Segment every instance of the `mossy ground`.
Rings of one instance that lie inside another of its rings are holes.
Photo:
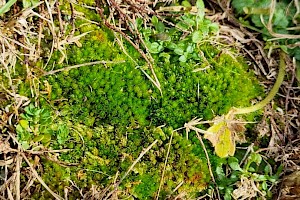
[[[81,189],[88,190],[93,184],[102,189],[113,183],[115,178],[122,177],[142,151],[150,145],[154,140],[158,140],[157,144],[144,156],[125,180],[120,185],[121,197],[133,196],[139,199],[153,199],[158,190],[171,135],[174,134],[160,195],[161,199],[184,191],[190,196],[195,196],[210,184],[210,177],[206,158],[203,150],[196,136],[192,132],[186,140],[184,131],[176,131],[172,133],[173,129],[183,127],[186,122],[196,117],[211,120],[214,116],[225,114],[233,106],[248,106],[251,100],[260,95],[262,90],[254,76],[243,58],[233,56],[234,52],[223,51],[219,46],[207,42],[196,47],[199,53],[203,52],[204,58],[196,62],[192,60],[178,63],[178,58],[172,57],[167,61],[162,58],[154,55],[156,74],[162,86],[162,95],[158,90],[143,73],[140,68],[150,74],[146,63],[132,46],[124,43],[127,53],[137,62],[138,66],[118,47],[111,32],[103,27],[92,25],[84,26],[85,20],[76,20],[77,35],[89,31],[93,31],[80,40],[81,47],[74,45],[66,46],[67,63],[58,64],[62,55],[59,51],[55,51],[46,70],[57,69],[72,65],[101,60],[110,61],[125,61],[124,63],[86,66],[40,78],[41,83],[48,83],[53,87],[46,95],[41,94],[38,100],[41,108],[52,110],[52,124],[63,124],[68,130],[64,142],[59,142],[59,129],[54,129],[51,134],[51,141],[46,144],[50,149],[72,149],[67,152],[59,154],[56,159],[63,162],[64,164],[43,158],[43,179],[49,187],[59,194],[63,196],[64,188],[73,184]],[[98,15],[92,11],[81,7],[75,7],[78,11],[83,12],[92,20],[99,21]],[[30,96],[29,86],[25,83],[19,86],[19,93],[26,96]],[[50,193],[34,193],[33,198],[46,199],[51,198]],[[68,194],[70,199],[80,198],[80,192],[75,189]],[[207,146],[212,160],[218,160]],[[171,192],[183,181],[183,185],[174,193]],[[45,85],[41,84],[40,91],[46,91]],[[67,12],[69,8],[63,3],[62,7]],[[67,163],[76,163],[76,166],[68,166]],[[39,65],[45,64],[45,60],[40,60]],[[117,172],[121,174],[116,177]]]

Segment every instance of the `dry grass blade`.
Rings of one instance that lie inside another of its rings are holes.
[[[186,130],[187,138],[190,131],[191,130],[195,131],[196,134],[198,139],[199,140],[202,147],[205,153],[209,170],[211,178],[212,178],[214,185],[215,183],[217,194],[217,199],[221,199],[217,184],[215,180],[211,166],[211,165],[208,153],[204,144],[202,138],[199,133],[206,134],[211,134],[213,133],[194,127],[197,125],[209,122],[210,124],[210,121],[201,122],[201,119],[194,118],[189,122],[184,125],[184,127]],[[215,124],[217,121],[216,119]]]
[[[154,85],[158,88],[160,88],[160,85],[157,85],[157,81],[154,81],[150,75],[146,73],[145,69],[144,71],[141,67],[139,67],[137,62],[129,55],[124,46],[122,40],[122,36],[121,34],[119,39],[118,33],[114,32],[115,37],[117,41],[117,42],[125,55],[131,59],[129,60],[132,60],[137,67],[137,68],[141,70],[145,75],[153,84]]]
[[[194,126],[201,124],[204,124],[200,121],[202,120],[200,119],[195,118],[193,119],[189,122],[184,124],[184,128],[186,128],[186,136],[188,140],[188,134],[190,130],[191,130],[204,134],[211,134],[210,132],[200,129]],[[204,123],[208,123],[206,122],[208,121],[204,122]],[[207,122],[210,123],[212,122]]]
[[[16,200],[20,200],[20,175],[22,160],[22,158],[18,152],[18,154],[16,158],[17,159],[16,166],[16,180],[15,184],[16,196]]]
[[[18,180],[15,179],[16,176],[17,178],[20,178],[20,174],[17,174],[19,173],[20,173],[22,157],[28,165],[35,178],[40,182],[42,186],[44,186],[47,191],[56,199],[58,200],[62,200],[64,199],[50,189],[47,185],[42,179],[34,168],[30,161],[28,159],[25,155],[23,149],[21,145],[12,133],[8,132],[8,133],[10,137],[18,146],[18,149],[20,150],[11,149],[15,151],[12,152],[17,152],[19,156],[19,157],[16,158],[20,160],[18,161],[17,159],[17,164],[19,166],[19,170],[17,166],[16,167],[17,173],[16,175],[15,178],[14,176],[15,186],[17,190],[17,191],[20,190],[20,179]],[[20,193],[18,192],[16,192],[16,198],[19,198],[20,200]],[[10,195],[10,191],[8,189],[7,193],[9,197]]]
[[[208,154],[208,153],[204,144],[202,138],[197,131],[195,131],[197,135],[198,140],[199,140],[204,151],[206,156],[208,166],[210,174],[211,177],[213,182],[216,187],[215,188],[217,192],[217,199],[221,200],[219,199],[221,199],[217,183],[216,183],[213,173],[210,161]]]
[[[276,5],[277,1],[276,0],[272,0],[270,6],[269,20],[267,24],[267,26],[263,18],[263,15],[260,15],[260,19],[261,21],[265,26],[269,32],[274,38],[272,38],[272,40],[281,39],[300,39],[300,35],[283,34],[277,33],[273,31],[273,20],[274,14],[276,10]],[[297,7],[298,2],[295,0],[296,3],[295,4]],[[300,7],[296,8],[299,9],[299,8]]]
[[[38,174],[36,170],[34,169],[32,165],[27,158],[24,153],[21,153],[22,156],[30,168],[30,169],[35,177],[45,188],[55,199],[59,200],[63,200],[65,199],[61,197],[50,189],[47,185]]]
[[[93,62],[85,63],[71,66],[60,69],[54,70],[47,72],[46,72],[42,75],[44,76],[52,75],[59,72],[66,71],[77,68],[85,66],[88,66],[102,64],[112,64],[123,63],[126,61],[95,61]]]
[[[156,200],[160,199],[159,198],[160,193],[162,185],[163,185],[164,180],[164,176],[167,164],[170,151],[172,142],[172,137],[173,139],[174,130],[171,135],[169,143],[167,152],[166,156],[163,170],[160,183],[156,198]]]

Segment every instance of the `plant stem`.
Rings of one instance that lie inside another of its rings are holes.
[[[233,108],[232,112],[230,113],[235,115],[238,114],[244,114],[254,112],[264,107],[274,98],[278,91],[284,79],[285,71],[285,55],[282,51],[280,54],[280,58],[279,71],[277,79],[273,87],[265,99],[258,103],[252,106],[244,108]]]

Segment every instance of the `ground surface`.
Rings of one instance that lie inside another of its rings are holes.
[[[2,199],[22,199],[26,197],[38,199],[195,199],[199,197],[210,199],[243,199],[247,198],[264,199],[297,199],[300,185],[298,178],[299,162],[299,65],[299,11],[299,1],[271,1],[257,2],[236,0],[229,3],[218,1],[149,2],[111,1],[50,2],[26,1],[13,3],[5,11],[1,10],[0,39],[1,47],[0,106],[1,110],[0,161],[1,182],[0,190]],[[280,63],[284,63],[285,71],[284,80],[276,94],[263,108],[251,113],[235,116],[233,107],[241,108],[256,105],[268,95],[278,76]]]

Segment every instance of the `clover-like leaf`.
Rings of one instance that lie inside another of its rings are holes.
[[[192,39],[193,43],[198,43],[202,40],[203,36],[203,35],[201,31],[195,31],[192,36]]]

